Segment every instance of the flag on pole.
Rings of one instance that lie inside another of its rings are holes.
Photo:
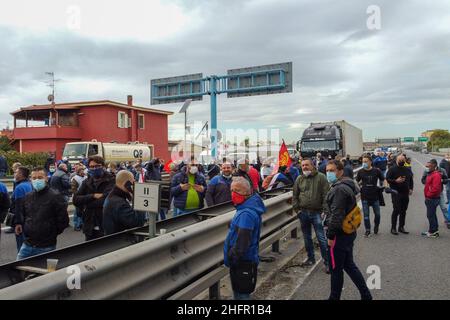
[[[282,140],[282,144],[279,152],[279,156],[278,165],[279,167],[284,166],[285,166],[289,167],[291,164],[292,163],[291,160],[288,150],[285,144],[284,140]]]

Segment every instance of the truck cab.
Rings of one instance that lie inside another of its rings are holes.
[[[94,142],[81,142],[67,143],[63,153],[63,157],[67,157],[71,164],[77,163],[83,160],[92,156],[98,155],[103,157],[103,150],[101,146],[101,143],[93,141]]]
[[[333,158],[337,155],[341,155],[343,146],[341,130],[337,125],[329,124],[319,124],[315,125],[313,124],[305,130],[301,140],[297,142],[297,149],[303,158],[308,157],[310,158],[315,157],[319,151],[322,155],[327,158],[330,154]]]

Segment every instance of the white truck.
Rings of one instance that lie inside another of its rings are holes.
[[[136,161],[140,158],[143,162],[150,161],[153,157],[153,153],[154,149],[153,145],[142,144],[138,143],[121,144],[117,143],[104,143],[94,140],[87,142],[79,142],[67,143],[64,148],[63,157],[68,157],[69,163],[73,164],[92,156],[100,156],[104,158],[106,163],[113,162],[117,163],[130,161]]]
[[[302,157],[313,157],[319,152],[326,157],[330,155],[334,157],[338,155],[345,157],[349,154],[351,161],[356,161],[363,155],[363,137],[362,130],[343,120],[341,121],[313,123],[307,128],[306,128],[300,141],[297,142],[297,150],[301,153]]]

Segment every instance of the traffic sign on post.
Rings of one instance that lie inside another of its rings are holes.
[[[136,183],[134,187],[134,191],[133,202],[134,210],[149,213],[149,237],[151,238],[156,236],[156,217],[159,213],[160,209],[160,204],[161,192],[160,185],[156,183]]]
[[[421,142],[428,142],[429,140],[429,138],[427,137],[418,137],[418,141]]]
[[[404,137],[403,140],[403,142],[414,142],[414,137]]]

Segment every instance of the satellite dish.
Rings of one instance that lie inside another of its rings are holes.
[[[48,94],[48,101],[50,102],[54,102],[54,95],[50,94],[49,96]]]

